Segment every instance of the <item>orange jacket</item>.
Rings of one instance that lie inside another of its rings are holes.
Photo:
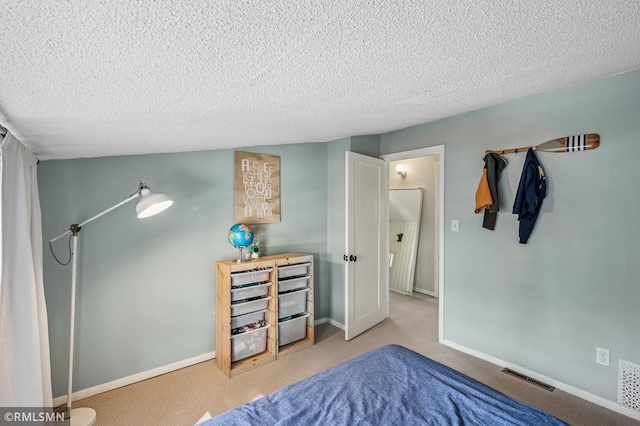
[[[476,194],[476,204],[475,213],[478,214],[483,208],[487,208],[493,204],[493,202],[490,191],[487,178],[487,169],[483,168],[482,172],[482,176],[480,180]]]

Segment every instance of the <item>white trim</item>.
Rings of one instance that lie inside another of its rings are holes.
[[[434,180],[437,186],[436,189],[436,198],[442,202],[442,208],[438,208],[437,213],[434,218],[434,227],[440,231],[440,221],[443,214],[444,200],[441,196],[444,192],[444,187],[440,185],[441,180],[443,180],[443,175],[441,175],[440,168],[443,167],[443,162],[439,161],[434,164]],[[439,233],[439,237],[436,242],[437,247],[435,248],[435,252],[438,253],[438,265],[440,265],[440,246],[440,242],[444,236]],[[434,283],[439,283],[440,273],[444,270],[439,267],[434,269]],[[433,296],[437,298],[439,295],[440,288],[434,284]]]
[[[437,298],[437,294],[436,296],[435,292],[414,287],[413,291],[417,293],[423,294],[429,296],[436,298]]]
[[[603,398],[580,389],[529,370],[518,365],[507,362],[487,354],[477,351],[447,340],[440,342],[447,346],[504,368],[509,368],[535,379],[556,387],[558,389],[585,400],[636,420],[640,420],[640,413],[620,405],[613,401]]]
[[[145,380],[174,371],[216,358],[215,357],[215,350],[201,355],[149,370],[125,377],[109,382],[79,391],[73,392],[72,397],[72,402],[125,386]],[[53,406],[55,407],[66,404],[67,399],[66,394],[53,399]]]
[[[344,324],[338,322],[328,317],[324,317],[314,322],[314,326],[316,326],[322,324],[328,323],[342,330],[344,330]]]
[[[387,162],[434,155],[439,155],[438,205],[438,290],[439,315],[438,326],[438,339],[440,343],[444,343],[444,332],[445,328],[444,319],[445,302],[444,259],[444,232],[445,226],[444,217],[444,211],[445,157],[445,145],[438,145],[429,147],[406,151],[381,155],[380,158]]]
[[[332,325],[342,330],[345,330],[345,325],[334,320],[330,318],[329,318],[328,322]]]
[[[327,317],[325,317],[314,321],[314,326],[316,326],[329,322],[329,318]]]

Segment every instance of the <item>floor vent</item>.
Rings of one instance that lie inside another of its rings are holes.
[[[512,376],[520,379],[535,385],[544,389],[551,392],[556,388],[552,386],[540,381],[508,368],[504,368],[502,371]]]
[[[630,409],[640,412],[640,365],[635,364],[624,360],[619,360],[619,367],[618,394],[619,404]]]

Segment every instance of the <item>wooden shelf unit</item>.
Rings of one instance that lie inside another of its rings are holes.
[[[240,262],[234,260],[220,261],[216,262],[216,365],[228,377],[233,377],[256,367],[270,363],[282,357],[314,345],[314,335],[313,256],[305,253],[285,253],[285,254],[266,256],[259,259]],[[267,329],[267,346],[266,351],[235,362],[231,362],[231,273],[245,272],[270,267],[269,280],[273,285],[269,286],[268,295],[271,296],[265,316],[266,321],[270,324]],[[309,290],[306,297],[306,312],[310,314],[307,318],[306,337],[282,347],[278,347],[278,266],[292,265],[310,262],[308,284]]]

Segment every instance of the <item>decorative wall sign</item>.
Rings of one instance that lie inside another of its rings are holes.
[[[280,222],[280,156],[242,152],[235,151],[235,221],[240,223],[253,224]]]

